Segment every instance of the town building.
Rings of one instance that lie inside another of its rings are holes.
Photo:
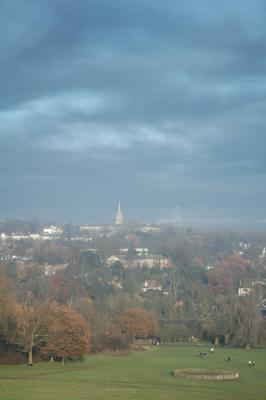
[[[52,225],[51,226],[45,227],[43,229],[43,234],[46,235],[61,235],[63,231],[62,228]]]
[[[171,260],[168,258],[161,255],[138,256],[130,257],[132,256],[120,255],[112,255],[111,257],[107,258],[106,263],[107,266],[110,267],[116,263],[119,262],[125,267],[123,268],[157,268],[162,269],[167,268],[171,266]]]
[[[116,214],[115,221],[116,226],[117,225],[122,225],[123,223],[123,218],[120,205],[120,201],[118,207]]]

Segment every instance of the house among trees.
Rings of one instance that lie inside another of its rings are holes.
[[[242,287],[238,288],[238,296],[240,297],[250,295],[252,289],[250,288],[245,288]]]
[[[148,280],[144,281],[142,292],[143,291],[145,293],[149,291],[162,291],[162,287],[161,284],[160,284],[154,280]]]
[[[64,264],[57,264],[53,265],[47,264],[43,265],[42,268],[45,276],[52,276],[56,274],[57,272],[62,271],[67,268],[68,264],[66,263]]]
[[[125,263],[125,267],[136,267],[141,268],[145,267],[150,269],[151,268],[157,268],[162,269],[167,268],[171,266],[171,262],[170,259],[161,255],[152,255],[148,256],[142,256],[131,259],[127,259]]]
[[[121,258],[122,257],[118,257],[113,255],[109,257],[106,260],[106,266],[109,267],[110,267],[119,262],[120,263],[122,264],[123,262]]]
[[[134,253],[136,253],[137,256],[148,256],[149,252],[149,249],[148,248],[138,247],[133,249]],[[127,254],[131,251],[130,250],[129,248],[122,248],[120,249],[119,250],[120,254]]]
[[[119,262],[125,267],[123,268],[145,268],[145,267],[150,269],[153,268],[157,268],[162,269],[170,267],[172,265],[170,259],[161,255],[139,256],[112,255],[111,257],[107,258],[106,263],[107,266],[110,267],[116,263]]]

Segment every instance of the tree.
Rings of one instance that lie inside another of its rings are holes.
[[[72,223],[68,223],[63,226],[63,230],[62,237],[65,238],[70,239],[72,237],[76,236],[80,236],[81,232],[79,227],[76,225],[70,224]]]
[[[122,281],[123,276],[125,272],[125,269],[123,265],[120,261],[116,261],[110,268],[111,271],[113,276],[117,277]]]
[[[14,329],[9,332],[9,336],[7,338],[9,342],[17,346],[23,352],[28,353],[28,363],[31,367],[33,364],[33,350],[38,347],[39,347],[48,339],[48,330],[51,319],[50,308],[50,304],[48,303],[31,304],[30,300],[28,300],[21,304],[16,304],[13,310],[13,319]]]
[[[261,318],[254,296],[249,296],[244,298],[233,297],[226,300],[222,300],[217,304],[216,309],[207,321],[206,320],[205,326],[208,335],[214,337],[218,342],[218,338],[223,338],[225,344],[231,344],[243,347],[247,347],[256,345],[258,341]]]
[[[87,252],[83,252],[80,257],[80,262],[84,267],[85,272],[87,272],[93,269],[101,268],[103,263],[99,254],[91,251],[85,251]]]
[[[255,298],[251,295],[246,297],[237,299],[237,300],[233,306],[234,317],[235,327],[234,334],[231,340],[232,344],[236,344],[244,347],[248,347],[253,346],[257,344],[259,327],[262,318],[259,311]]]
[[[211,292],[215,294],[226,294],[231,293],[235,290],[234,285],[232,274],[230,270],[231,269],[224,269],[220,267],[214,269],[209,272],[208,277],[208,286]]]
[[[0,335],[5,338],[9,337],[14,328],[14,315],[15,299],[13,293],[13,289],[10,280],[6,278],[6,276],[0,271]]]
[[[122,285],[124,290],[131,295],[133,295],[139,293],[140,289],[140,287],[139,283],[136,278],[136,274],[135,274],[134,270],[126,270],[123,278]]]
[[[153,309],[158,316],[159,320],[177,320],[180,316],[180,308],[178,307],[176,298],[172,295],[163,295],[158,291],[149,291],[143,295],[144,301],[144,309]]]
[[[231,339],[234,332],[235,326],[233,319],[233,315],[228,304],[223,303],[221,308],[217,309],[210,315],[208,317],[203,323],[203,327],[208,337],[216,344],[219,344],[222,340],[226,346],[229,344]]]
[[[12,261],[7,262],[5,270],[5,273],[8,278],[15,280],[17,277],[17,266],[15,261],[14,260]]]
[[[178,290],[180,286],[181,281],[181,277],[180,268],[176,267],[178,266],[173,266],[175,267],[170,268],[168,274],[168,281],[167,283],[169,287],[169,293],[173,295],[176,300],[177,298]]]
[[[188,338],[192,336],[192,334],[189,328],[184,325],[178,324],[178,323],[174,321],[172,322],[166,324],[168,325],[164,324],[160,327],[160,335],[161,339],[165,342],[172,342],[184,341],[188,340]]]
[[[89,353],[91,346],[91,331],[88,325],[82,316],[73,311],[68,307],[54,303],[51,312],[52,322],[49,328],[49,336],[46,345],[42,348],[42,353],[54,357],[59,357],[62,361],[63,366],[65,359],[72,359],[79,358]]]
[[[67,278],[66,274],[60,271],[58,273],[51,277],[50,278],[50,282],[52,290],[52,293],[53,299],[60,303],[69,304],[71,301],[71,281],[67,279]]]
[[[155,313],[146,311],[141,308],[137,307],[126,310],[122,312],[118,315],[118,323],[122,332],[123,333],[128,335],[134,338],[138,338],[152,336],[156,335],[158,331],[158,326],[157,319]]]

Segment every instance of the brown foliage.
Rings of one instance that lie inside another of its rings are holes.
[[[248,278],[253,271],[251,266],[241,256],[237,254],[232,254],[224,260],[219,263],[216,268],[210,271],[208,275],[208,285],[211,290],[212,291],[217,294],[225,294],[232,290],[236,288],[240,280]]]
[[[68,358],[69,359],[79,358],[89,353],[91,346],[91,330],[82,316],[76,313],[69,308],[55,303],[51,311],[52,323],[49,329],[49,335],[47,343],[42,350],[42,354],[58,357],[64,359]]]
[[[122,351],[128,349],[130,346],[130,339],[127,335],[123,334],[120,332],[114,332],[112,333],[104,333],[96,335],[93,336],[92,343],[92,352],[94,353],[101,352],[106,350],[111,351]]]
[[[234,289],[233,278],[231,273],[230,270],[225,270],[221,268],[216,268],[218,269],[211,270],[208,275],[208,286],[210,290],[216,294],[225,294]]]
[[[29,359],[29,364],[32,364],[32,353],[34,348],[40,347],[45,340],[47,340],[48,330],[49,324],[51,323],[50,304],[48,303],[30,304],[32,303],[28,300],[21,304],[18,303],[13,305],[9,318],[12,324],[12,329],[5,333],[8,341],[19,348],[23,352],[28,353]]]
[[[67,279],[64,273],[60,272],[50,278],[50,281],[52,289],[52,296],[55,301],[66,304],[70,302],[71,294],[71,290],[70,283]]]
[[[158,328],[157,319],[154,312],[148,312],[141,308],[132,308],[121,312],[118,316],[118,323],[122,332],[123,333],[128,335],[132,337],[146,337],[150,335],[154,335],[158,332]]]

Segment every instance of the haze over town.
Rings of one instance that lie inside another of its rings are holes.
[[[170,1],[96,1],[29,0],[21,2],[2,0],[0,7],[0,156],[1,186],[0,219],[7,218],[53,220],[59,223],[112,223],[119,199],[127,221],[162,222],[173,220],[177,206],[183,225],[248,228],[266,228],[265,146],[266,52],[265,2],[261,0],[235,2],[210,0],[182,2]]]

